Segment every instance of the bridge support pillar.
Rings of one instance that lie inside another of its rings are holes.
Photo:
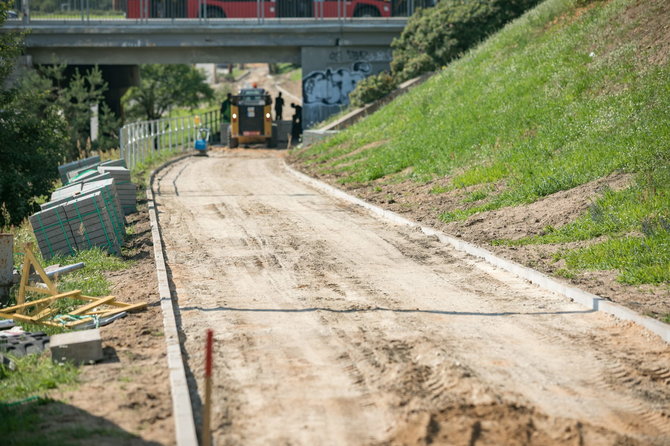
[[[303,128],[309,128],[347,107],[349,103],[349,94],[355,87],[358,82],[368,76],[389,69],[392,53],[388,46],[351,47],[338,45],[333,47],[302,47],[301,53],[303,80],[302,78],[303,101]]]
[[[121,98],[131,86],[138,86],[140,82],[139,69],[139,65],[97,65],[101,72],[103,80],[107,83],[107,89],[104,94],[105,102],[117,116],[123,117],[123,112],[121,102]],[[67,65],[65,72],[66,79],[70,79],[77,69],[82,74],[94,68],[94,65]]]
[[[105,102],[109,105],[111,110],[119,117],[123,117],[123,111],[121,103],[121,98],[131,86],[139,86],[140,82],[139,71],[139,65],[101,65],[100,68],[103,74],[103,78],[108,84],[108,89],[105,93]]]

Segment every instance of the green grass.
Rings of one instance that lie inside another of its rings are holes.
[[[495,243],[512,246],[517,245],[560,243],[589,240],[601,237],[606,239],[588,247],[560,254],[556,259],[565,259],[568,267],[574,270],[597,269],[595,270],[614,269],[619,271],[618,279],[623,283],[634,284],[651,283],[655,284],[670,283],[670,214],[668,207],[669,188],[649,196],[649,190],[637,184],[621,191],[606,190],[589,208],[588,212],[575,221],[560,228],[545,228],[543,235],[515,240],[499,240]]]
[[[139,186],[138,193],[144,193],[144,191],[148,186],[148,181],[153,170],[165,162],[184,153],[180,150],[166,150],[164,151],[156,152],[150,155],[144,160],[138,163],[131,169],[131,173],[133,180],[133,182]]]
[[[13,358],[16,365],[16,370],[12,371],[0,365],[0,402],[5,403],[21,400],[34,396],[44,396],[48,391],[64,385],[75,385],[79,371],[77,367],[69,363],[62,364],[56,364],[45,354],[40,355],[33,354],[18,358]]]
[[[188,117],[192,117],[196,115],[203,117],[208,112],[216,111],[219,107],[214,107],[214,108],[210,105],[206,105],[201,107],[195,108],[175,108],[171,109],[166,118]]]
[[[330,116],[322,122],[318,123],[313,127],[318,128],[322,128],[327,126],[335,122],[354,110],[356,108],[349,105],[347,106],[342,106],[342,109],[338,112]]]
[[[291,73],[292,75],[297,72],[300,73],[302,71],[300,66],[292,63],[278,63],[277,66],[277,71],[276,75],[280,75],[288,73]]]
[[[443,221],[461,220],[479,212],[530,203],[555,192],[569,189],[616,172],[635,173],[636,183],[630,190],[607,194],[592,206],[592,212],[568,227],[524,243],[556,243],[604,236],[623,239],[603,241],[603,246],[573,252],[565,259],[576,268],[621,270],[620,279],[628,283],[670,283],[666,227],[659,223],[653,237],[644,232],[645,225],[670,219],[670,65],[647,64],[646,57],[655,50],[635,41],[637,22],[620,20],[624,10],[635,2],[631,0],[594,1],[578,15],[574,10],[585,2],[574,0],[548,0],[427,81],[367,118],[325,142],[297,154],[303,162],[318,166],[321,172],[340,173],[342,183],[363,184],[402,173],[409,179],[420,182],[451,175],[451,188],[480,187],[464,199],[462,209],[442,209],[439,213]],[[639,22],[655,16],[662,0],[654,0],[640,13]],[[348,154],[373,141],[385,141],[376,148]]]
[[[294,82],[301,82],[302,80],[302,69],[298,68],[290,72],[289,79]]]
[[[12,446],[57,446],[78,445],[82,444],[81,440],[94,441],[99,438],[104,438],[108,443],[111,438],[122,444],[137,437],[110,423],[103,427],[93,427],[86,425],[72,425],[72,420],[66,419],[63,415],[63,403],[57,402],[47,398],[41,398],[18,405],[6,405],[0,404],[0,431],[3,436],[3,445]],[[80,413],[76,421],[85,424],[88,414]],[[50,419],[61,420],[65,419],[69,424],[52,423]]]

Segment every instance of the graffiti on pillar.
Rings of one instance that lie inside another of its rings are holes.
[[[334,69],[328,68],[324,71],[316,71],[312,72],[303,79],[303,104],[348,105],[349,101],[348,95],[355,87],[358,82],[370,74],[372,69],[369,63],[365,62],[356,62],[349,68],[342,68]]]

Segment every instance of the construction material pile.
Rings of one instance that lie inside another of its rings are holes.
[[[41,211],[33,215],[29,219],[36,237],[40,251],[44,259],[49,259],[57,255],[70,255],[80,250],[100,247],[113,254],[120,254],[125,232],[125,216],[136,211],[135,185],[131,182],[130,173],[123,160],[116,160],[101,162],[99,157],[92,157],[58,167],[64,186],[54,191],[50,201],[41,205]]]

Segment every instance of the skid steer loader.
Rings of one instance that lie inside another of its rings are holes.
[[[264,143],[270,148],[277,147],[277,125],[273,123],[271,110],[272,99],[269,93],[261,88],[245,88],[237,95],[233,95],[231,99],[231,122],[228,128],[228,144],[231,149],[241,145]]]

